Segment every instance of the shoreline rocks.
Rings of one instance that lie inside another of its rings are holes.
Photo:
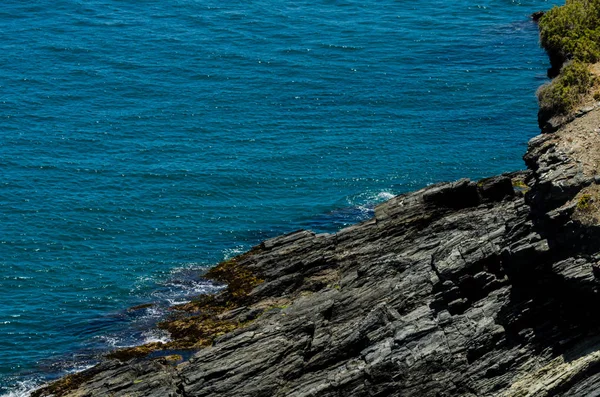
[[[209,319],[236,324],[235,329],[214,334],[210,344],[183,362],[155,356],[114,358],[78,375],[69,387],[40,389],[33,396],[55,395],[68,396],[424,396],[502,396],[591,395],[600,388],[599,322],[594,315],[598,296],[598,245],[591,242],[597,235],[597,226],[581,224],[566,204],[593,182],[561,148],[560,136],[546,135],[533,139],[525,159],[531,169],[473,182],[468,180],[439,184],[393,198],[377,207],[373,218],[330,235],[299,231],[266,241],[232,262],[221,264],[216,273],[242,274],[254,281],[242,300],[218,310]],[[185,307],[183,319],[200,318],[215,304],[201,301]],[[213,299],[226,304],[234,295],[231,290]]]
[[[528,170],[493,177],[474,182],[467,179],[434,185],[395,197],[377,207],[373,218],[331,234],[317,234],[303,230],[270,239],[244,254],[216,266],[207,276],[228,286],[224,291],[174,308],[173,315],[159,326],[172,332],[172,343],[147,345],[115,352],[94,368],[64,378],[34,392],[31,396],[231,396],[241,397],[438,396],[600,396],[600,320],[595,312],[600,300],[600,129],[600,109],[593,108],[553,128],[554,132],[533,138],[524,157]]]

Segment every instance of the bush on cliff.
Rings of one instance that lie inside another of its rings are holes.
[[[539,89],[537,94],[540,107],[540,113],[551,115],[561,115],[566,114],[573,110],[582,100],[585,95],[590,92],[595,82],[595,78],[589,69],[588,65],[582,62],[576,61],[571,61],[563,66],[558,77],[553,80]]]
[[[600,0],[566,0],[566,5],[559,7],[555,7],[549,11],[540,19],[539,23],[541,44],[548,52],[555,67],[567,60],[572,59],[584,62],[594,63],[600,61]]]

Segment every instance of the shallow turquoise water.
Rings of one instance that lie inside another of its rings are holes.
[[[267,237],[305,227],[329,232],[369,216],[373,204],[397,194],[443,180],[482,177],[523,168],[522,156],[528,139],[537,134],[535,89],[545,81],[546,56],[539,48],[536,28],[527,15],[552,4],[546,1],[484,0],[480,2],[425,0],[420,2],[332,0],[314,2],[150,0],[30,1],[6,0],[0,8],[0,303],[0,395],[19,395],[29,384],[90,364],[99,351],[165,337],[147,330],[166,305],[212,288],[196,272]],[[160,304],[156,309],[130,313],[125,308],[150,301]]]

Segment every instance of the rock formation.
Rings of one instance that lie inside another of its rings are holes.
[[[329,235],[300,231],[265,241],[247,253],[217,266],[208,276],[230,285],[217,297],[204,297],[176,309],[174,316],[160,325],[172,333],[173,342],[116,352],[95,368],[67,377],[35,392],[33,396],[142,396],[329,397],[352,396],[600,396],[600,317],[596,316],[599,302],[600,242],[600,109],[583,112],[553,133],[531,139],[525,159],[528,170],[474,182],[466,180],[435,185],[394,198],[376,208],[374,218]],[[189,360],[172,354],[183,348],[196,351]]]

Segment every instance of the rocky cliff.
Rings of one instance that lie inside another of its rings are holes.
[[[266,241],[245,254],[217,266],[207,276],[229,285],[221,294],[174,308],[174,315],[159,326],[170,331],[174,341],[115,352],[98,366],[68,377],[35,392],[33,396],[284,396],[288,397],[403,396],[600,396],[600,320],[598,316],[600,261],[600,110],[589,110],[552,133],[531,139],[525,158],[528,170],[474,182],[465,180],[437,185],[396,197],[376,208],[374,218],[329,235],[300,231]],[[180,350],[195,352],[184,360]]]

